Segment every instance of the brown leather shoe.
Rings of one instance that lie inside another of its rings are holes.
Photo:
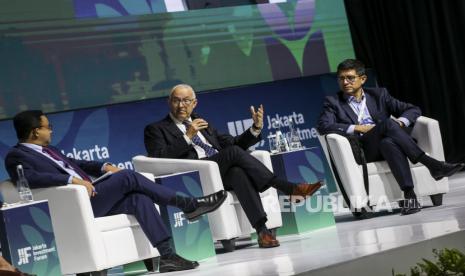
[[[260,248],[270,248],[280,246],[280,244],[278,240],[274,238],[272,234],[266,231],[263,231],[259,233],[258,238],[258,244]]]
[[[311,196],[312,195],[323,185],[322,180],[317,181],[319,182],[308,184],[310,183],[303,183],[295,185],[290,200],[297,203],[303,198],[304,199]]]

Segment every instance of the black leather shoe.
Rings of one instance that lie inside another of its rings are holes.
[[[199,263],[195,261],[191,261],[183,258],[176,254],[172,254],[174,255],[165,256],[161,256],[160,258],[159,267],[159,271],[160,273],[177,271],[188,270],[193,269],[199,266]]]
[[[399,206],[401,206],[401,215],[408,215],[416,213],[420,211],[421,211],[421,205],[417,199],[405,199],[400,201],[399,202]]]
[[[465,164],[463,163],[456,163],[454,164],[443,162],[442,163],[441,169],[433,171],[430,172],[433,178],[437,181],[443,178],[443,177],[447,177],[451,176],[457,172],[461,170],[465,167]]]
[[[190,220],[193,220],[206,213],[211,212],[217,209],[225,200],[227,196],[227,192],[223,190],[203,197],[196,198],[197,203],[197,208],[191,212],[189,212],[185,213],[185,217]]]

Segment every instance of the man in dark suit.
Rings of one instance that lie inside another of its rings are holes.
[[[321,187],[321,183],[307,184],[308,183],[295,184],[276,178],[263,164],[246,152],[246,149],[255,144],[261,140],[260,132],[263,127],[263,106],[259,107],[257,111],[251,106],[252,117],[254,122],[252,127],[239,136],[234,137],[228,134],[221,134],[207,123],[207,121],[192,113],[197,104],[197,100],[193,89],[189,85],[181,84],[174,87],[171,92],[168,101],[171,112],[163,120],[147,125],[144,134],[145,146],[149,157],[212,160],[218,164],[225,189],[234,191],[251,224],[257,230],[259,247],[266,248],[279,246],[279,243],[265,225],[267,218],[260,199],[259,192],[263,192],[270,187],[274,187],[291,196],[291,200],[297,200],[296,197],[304,198],[310,196]]]
[[[158,249],[160,255],[159,272],[165,272],[192,269],[198,266],[197,262],[184,259],[175,253],[170,245],[170,235],[153,203],[175,206],[183,210],[188,219],[193,219],[201,215],[214,210],[219,207],[226,197],[226,193],[221,191],[205,197],[194,198],[177,195],[175,191],[163,186],[154,183],[138,173],[128,170],[122,170],[108,163],[79,160],[68,158],[49,145],[51,141],[52,126],[45,115],[40,110],[32,110],[19,113],[14,118],[14,125],[19,143],[8,152],[5,161],[6,168],[13,181],[17,180],[17,166],[21,164],[24,171],[24,175],[32,189],[68,185],[82,185],[87,189],[95,217],[119,214],[127,214],[134,215],[151,244]],[[90,176],[99,176],[106,172],[114,172],[111,175],[93,184]]]
[[[361,88],[367,78],[363,63],[353,59],[347,59],[340,63],[337,70],[339,87],[341,91],[336,95],[326,97],[321,115],[318,122],[318,130],[320,134],[337,133],[343,135],[356,135],[361,143],[367,162],[371,162],[385,159],[404,194],[404,200],[401,214],[406,215],[420,211],[421,207],[415,195],[412,176],[409,166],[408,159],[413,163],[420,162],[426,166],[435,180],[450,176],[463,168],[465,164],[450,164],[436,160],[428,156],[418,146],[410,135],[411,127],[422,113],[418,107],[398,100],[392,97],[385,88]]]

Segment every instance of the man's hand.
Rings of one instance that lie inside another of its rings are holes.
[[[106,164],[103,170],[106,172],[110,172],[115,173],[121,170],[121,169],[117,167],[110,164]]]
[[[72,184],[81,185],[85,187],[86,187],[89,197],[92,197],[96,195],[95,187],[90,182],[74,177],[72,179]]]
[[[402,127],[406,127],[405,126],[404,122],[403,122],[400,120],[396,118],[390,118],[399,124],[401,128]]]
[[[262,104],[261,103],[259,107],[256,112],[254,106],[251,106],[250,109],[252,115],[253,123],[254,128],[260,130],[263,128],[263,123],[264,109]]]
[[[365,133],[371,130],[375,125],[373,124],[369,124],[365,125],[355,125],[354,131],[355,130],[357,132],[361,133]]]
[[[200,118],[196,118],[198,119],[194,119],[191,124],[190,123],[186,130],[186,135],[191,139],[196,135],[199,130],[205,129],[208,127],[208,123],[204,120]]]

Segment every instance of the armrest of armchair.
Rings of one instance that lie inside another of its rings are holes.
[[[135,156],[132,160],[136,171],[140,172],[151,173],[156,176],[181,172],[188,171],[198,170],[200,175],[202,189],[204,194],[210,194],[224,189],[218,166],[215,162],[204,160],[190,160],[182,159],[160,158],[154,158],[143,156]],[[238,220],[234,208],[231,204],[224,204],[214,212],[208,214],[208,216],[213,237],[216,240],[229,239],[237,237],[240,235],[240,229],[237,222]],[[231,197],[226,201],[232,202]]]
[[[10,203],[19,202],[20,200],[19,194],[15,186],[11,180],[9,179],[2,181],[0,184],[0,190],[1,196],[0,194],[0,199],[3,198],[3,202],[8,203]]]
[[[278,193],[276,189],[271,187],[260,194],[264,209],[268,216],[268,220],[266,224],[268,228],[277,228],[282,226],[282,219],[279,201]],[[273,173],[273,170],[270,153],[268,151],[260,150],[251,151],[251,155],[257,159],[262,163]]]
[[[48,200],[52,222],[60,259],[60,262],[65,263],[67,267],[74,266],[83,266],[90,265],[93,267],[103,267],[106,261],[106,255],[99,230],[97,228],[94,216],[87,191],[84,186],[76,185],[68,185],[62,186],[32,190],[35,200]],[[76,263],[75,256],[79,256],[80,261]]]
[[[250,154],[262,163],[272,172],[273,172],[272,164],[270,154],[268,151],[262,150],[257,150],[250,152]],[[276,189],[271,187],[265,191],[261,193],[260,193],[262,198],[266,196],[272,196],[274,201],[278,202],[279,203],[278,199],[278,195]]]
[[[214,161],[200,160],[173,159],[169,158],[153,158],[139,155],[134,157],[132,160],[136,171],[141,172],[147,172],[157,176],[187,171],[198,170],[200,175],[202,187],[204,194],[210,194],[224,189],[219,171],[218,165]]]
[[[339,184],[344,185],[344,189],[348,196],[352,207],[357,208],[364,207],[365,204],[361,200],[366,198],[367,194],[363,185],[363,174],[361,166],[356,163],[349,141],[344,136],[332,133],[327,135],[328,147],[329,147],[328,151],[332,158],[340,178],[346,180]],[[355,195],[358,197],[351,197],[351,195]]]
[[[438,121],[437,120],[422,116],[417,119],[412,131],[412,135],[417,141],[418,146],[432,157],[438,160],[445,160],[444,155],[442,139]]]
[[[270,154],[268,151],[262,150],[256,150],[251,152],[251,155],[257,159],[262,163],[272,172],[273,172],[272,164]]]

